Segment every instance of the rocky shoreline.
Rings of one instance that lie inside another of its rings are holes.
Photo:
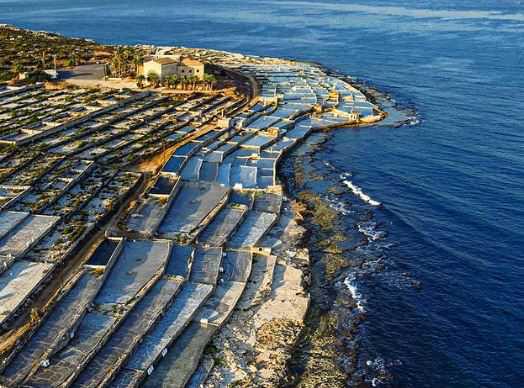
[[[298,181],[305,179],[304,172],[299,170],[301,163],[294,154],[286,156],[283,164],[293,164],[294,172],[286,173],[279,169],[279,177],[286,191],[286,196],[279,225],[271,232],[270,239],[277,239],[284,243],[272,251],[278,258],[278,265],[293,273],[294,285],[278,284],[271,286],[270,276],[276,275],[267,271],[267,262],[255,262],[253,271],[256,275],[239,302],[239,307],[208,348],[202,365],[213,365],[204,386],[208,388],[226,386],[256,386],[345,387],[348,382],[348,377],[358,384],[363,384],[362,380],[352,378],[356,365],[357,345],[352,357],[341,357],[340,348],[341,344],[336,333],[342,328],[345,332],[346,338],[354,337],[364,316],[358,311],[356,301],[350,297],[345,300],[339,299],[334,303],[343,303],[353,314],[349,317],[338,316],[329,311],[330,298],[325,293],[322,277],[333,278],[343,263],[343,251],[336,244],[345,238],[335,233],[330,225],[338,216],[319,196],[312,193],[296,192],[290,187]],[[332,268],[326,268],[321,275],[312,273],[319,255],[327,255]],[[386,97],[378,91],[365,88],[359,84],[359,90],[373,98],[373,104]],[[280,301],[286,308],[285,318],[278,317],[280,308],[274,308],[281,294],[287,298]],[[308,298],[308,304],[297,303],[296,296]],[[346,327],[341,328],[346,320],[351,323]],[[250,288],[264,292],[250,292]],[[388,114],[381,112],[383,119]],[[266,309],[269,314],[260,314]]]
[[[273,387],[287,380],[287,365],[297,341],[304,327],[304,323],[309,304],[308,286],[309,254],[308,250],[302,247],[302,240],[306,230],[296,222],[301,217],[292,202],[285,200],[279,222],[265,239],[265,243],[273,244],[277,241],[277,248],[273,247],[273,256],[255,256],[251,279],[234,313],[208,348],[205,357],[215,365],[205,384],[206,387],[233,386],[250,386]]]
[[[302,149],[297,150],[286,158],[279,172],[289,198],[293,199],[301,210],[301,224],[306,230],[303,240],[303,246],[310,254],[310,265],[308,269],[309,287],[311,302],[301,333],[288,364],[287,386],[312,387],[373,387],[373,380],[367,376],[359,358],[360,336],[360,325],[366,318],[366,313],[349,289],[341,273],[350,268],[365,271],[368,264],[364,259],[348,259],[346,256],[359,247],[368,245],[368,238],[359,234],[347,235],[341,225],[342,219],[347,213],[347,209],[338,209],[322,195],[306,188],[306,183],[325,180],[319,171],[308,169],[320,148],[330,137],[331,133],[322,133],[309,139]],[[412,124],[416,117],[414,110],[399,107],[391,97],[374,87],[349,79],[335,72],[336,77],[341,77],[365,94],[368,99],[383,110],[385,119],[379,125],[395,127],[407,124]],[[348,189],[339,183],[325,188],[324,193],[337,197]],[[370,213],[358,217],[371,217]],[[375,270],[382,271],[379,265]]]

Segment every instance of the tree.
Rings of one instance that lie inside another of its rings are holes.
[[[129,48],[125,47],[127,48],[121,49],[121,53],[122,63],[120,77],[124,77],[128,75],[132,66],[131,64],[133,56]]]
[[[204,76],[204,80],[209,89],[213,90],[217,80],[215,76],[211,74],[205,74]]]
[[[138,76],[140,68],[144,61],[144,57],[141,51],[131,47],[118,47],[114,52],[111,61],[111,66],[112,72],[115,76],[120,78],[132,76]]]
[[[199,78],[195,76],[191,76],[190,79],[192,86],[192,90],[195,90],[197,85],[199,82]]]
[[[41,62],[37,64],[37,68],[42,69],[42,70],[46,69],[46,55],[45,51],[42,51],[42,55]]]
[[[111,59],[111,73],[115,75],[113,76],[119,77],[121,76],[122,68],[122,60],[123,62],[122,53],[122,49],[118,48]]]
[[[183,76],[180,81],[181,87],[184,91],[186,89],[188,80],[186,76]]]
[[[76,54],[73,51],[70,55],[70,57],[65,61],[66,66],[71,67],[76,66],[78,63]]]
[[[0,86],[2,81],[9,81],[11,78],[11,74],[7,71],[0,71]]]
[[[149,83],[151,83],[154,87],[158,87],[160,82],[160,78],[158,74],[156,72],[152,71],[150,71],[147,75],[147,79]]]
[[[14,79],[19,80],[20,78],[21,73],[23,72],[24,68],[21,64],[16,62],[12,65],[12,69],[11,70],[14,75]]]
[[[178,82],[178,78],[177,76],[173,74],[166,77],[166,83],[169,88],[176,88],[176,86]]]
[[[144,75],[140,74],[136,77],[137,86],[140,88],[143,88],[144,86],[144,82],[146,77]]]
[[[143,65],[144,60],[144,56],[139,52],[140,53],[136,53],[133,58],[133,63],[135,67],[135,74],[139,74],[139,69],[141,65]]]
[[[40,82],[49,81],[51,78],[51,76],[43,71],[44,70],[37,70],[28,74],[27,79],[31,82]]]

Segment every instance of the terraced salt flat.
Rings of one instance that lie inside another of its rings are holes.
[[[54,217],[35,215],[29,215],[20,222],[16,222],[16,226],[7,233],[4,236],[0,241],[0,255],[8,255],[16,257],[22,255],[41,238],[52,229],[59,219],[58,217]]]
[[[17,212],[8,211],[0,213],[0,242],[7,233],[8,233],[23,220],[27,217],[29,213],[21,212]]]
[[[135,232],[146,237],[152,237],[158,228],[169,208],[169,204],[165,200],[155,197],[150,197],[145,199],[138,209],[128,218],[127,229],[131,232]]]
[[[214,219],[198,237],[199,242],[208,246],[216,247],[224,245],[229,237],[237,227],[239,225],[247,211],[247,207],[244,205],[238,205],[235,207],[231,206],[227,206],[222,209]]]
[[[252,252],[238,251],[227,251],[227,252],[223,260],[223,269],[222,281],[247,282],[250,276],[253,258]]]
[[[184,182],[178,194],[175,198],[158,231],[159,235],[168,238],[173,238],[180,233],[190,233],[200,226],[203,220],[207,217],[226,200],[229,190],[226,188],[216,184],[200,182]]]
[[[126,382],[130,380],[135,381],[140,380],[146,376],[148,370],[162,358],[166,354],[169,347],[190,322],[197,310],[212,292],[212,285],[195,283],[190,282],[185,285],[173,304],[165,313],[150,333],[145,337],[127,363],[124,368],[112,384],[112,386],[128,386]]]
[[[26,381],[29,386],[41,387],[70,386],[90,361],[100,350],[127,316],[135,307],[162,274],[169,256],[170,248],[170,242],[142,240],[144,241],[126,241],[117,260],[94,301],[97,310],[88,311],[82,319],[73,339],[62,349],[51,357],[46,368],[41,367]]]
[[[85,365],[89,359],[93,357],[106,339],[109,333],[115,328],[118,321],[117,317],[104,314],[96,311],[86,313],[82,320],[75,336],[69,344],[62,350],[51,358],[51,365],[45,368],[41,368],[32,376],[26,381],[25,386],[42,388],[47,387],[69,386],[76,376]]]
[[[193,321],[166,355],[156,367],[153,374],[147,378],[143,384],[144,387],[152,388],[162,386],[167,387],[180,388],[184,387],[189,380],[196,369],[206,346],[218,329],[213,325],[203,326]]]
[[[184,280],[178,277],[177,279],[161,279],[155,285],[135,307],[126,318],[119,328],[113,333],[108,342],[104,345],[79,376],[73,384],[74,387],[98,387],[111,381],[114,376],[131,354],[142,338],[153,326],[174,298]]]
[[[142,240],[126,241],[122,250],[108,277],[96,298],[95,303],[100,306],[110,308],[116,304],[124,306],[130,303],[133,303],[138,294],[157,276],[162,275],[168,259],[170,251],[170,242],[166,241]]]
[[[190,273],[192,268],[192,264],[194,259],[195,251],[194,247],[190,245],[175,245],[172,249],[170,258],[168,262],[167,266],[165,270],[165,274],[169,276],[180,276],[186,279],[189,278]]]
[[[9,386],[21,383],[38,364],[48,358],[52,351],[57,349],[70,338],[70,335],[94,298],[102,283],[103,277],[88,270],[83,272],[72,288],[57,302],[57,306],[53,309],[22,349],[10,360],[7,368],[3,370],[0,381]]]
[[[223,252],[221,247],[212,247],[210,248],[198,247],[195,253],[195,257],[192,264],[190,279],[193,282],[214,285],[216,284],[220,273]]]
[[[308,65],[271,65],[260,59],[257,65],[241,65],[240,70],[257,78],[261,84],[261,97],[255,104],[248,105],[235,117],[228,117],[226,110],[239,102],[223,96],[203,97],[192,96],[182,104],[151,93],[119,95],[119,101],[107,101],[83,122],[69,125],[46,137],[46,146],[66,161],[72,156],[90,159],[84,174],[81,169],[68,177],[66,171],[42,173],[39,179],[48,179],[15,203],[16,208],[60,216],[60,223],[43,232],[37,248],[25,247],[7,252],[21,256],[28,250],[30,260],[63,263],[63,254],[69,254],[82,239],[81,232],[87,235],[137,186],[141,178],[139,174],[123,172],[119,166],[138,161],[159,150],[166,140],[169,147],[184,139],[185,144],[177,148],[145,191],[137,197],[131,215],[106,232],[106,238],[83,268],[77,282],[57,302],[3,365],[2,381],[37,387],[113,387],[160,386],[179,387],[203,383],[213,363],[199,364],[207,344],[231,316],[245,291],[252,303],[267,302],[267,298],[279,298],[260,310],[268,317],[273,317],[272,308],[284,319],[290,304],[282,302],[290,296],[280,287],[272,287],[273,280],[284,282],[301,304],[307,305],[307,297],[298,296],[301,290],[300,276],[270,254],[276,243],[262,240],[278,220],[282,207],[282,196],[276,172],[278,162],[284,153],[319,127],[347,122],[348,109],[369,110],[355,90]],[[46,276],[46,264],[17,260],[8,263],[16,269],[24,262],[24,285],[18,284],[16,304],[21,305]],[[8,214],[0,212],[0,220],[6,219],[5,227],[0,221],[0,244],[26,221],[27,213]],[[38,170],[16,175],[17,179],[35,179]],[[329,110],[312,118],[313,103]],[[17,159],[15,165],[27,164],[37,156]],[[0,287],[4,278],[10,282],[5,273],[0,276]],[[209,121],[213,115],[222,120]],[[204,131],[201,124],[210,122]]]
[[[0,302],[0,325],[2,325],[21,304],[23,304],[32,292],[46,277],[48,273],[53,267],[53,265],[44,263],[38,263],[22,260],[18,260],[12,264],[9,270],[0,275]]]
[[[241,225],[229,241],[228,246],[235,248],[247,248],[255,246],[256,244],[276,221],[277,219],[277,215],[273,213],[260,212],[256,211],[250,211]]]

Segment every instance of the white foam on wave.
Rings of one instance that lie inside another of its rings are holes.
[[[341,174],[342,182],[349,188],[350,188],[354,195],[358,196],[361,200],[369,204],[369,205],[377,207],[382,205],[381,202],[375,200],[365,193],[363,191],[360,187],[354,184],[351,180],[345,178],[348,176],[345,174]]]
[[[392,375],[388,369],[392,367],[397,367],[403,364],[400,360],[395,360],[387,362],[381,357],[376,357],[375,359],[366,361],[366,374],[367,376],[366,381],[370,382],[372,387],[377,387],[387,385],[391,382]]]
[[[415,115],[408,117],[408,125],[413,126],[415,126],[419,124],[420,122],[419,118]]]
[[[324,160],[323,163],[324,165],[332,170],[335,170],[335,167],[328,161]]]
[[[351,212],[343,201],[340,201],[327,197],[325,199],[328,204],[329,207],[334,210],[343,215],[349,215]]]
[[[360,233],[361,233],[369,239],[373,241],[379,240],[385,236],[385,232],[376,229],[377,225],[375,222],[368,221],[370,222],[366,222],[358,224],[357,227]]]
[[[344,281],[344,285],[345,285],[351,294],[353,300],[354,300],[358,310],[361,312],[365,312],[365,308],[364,308],[362,295],[359,292],[357,287],[355,283],[355,276],[352,274],[346,277]]]

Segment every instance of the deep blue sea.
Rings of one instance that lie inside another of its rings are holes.
[[[115,0],[0,0],[0,22],[94,39],[109,43],[147,43],[215,48],[254,54],[313,60],[370,83],[389,94],[402,106],[415,108],[418,125],[380,126],[335,131],[315,155],[318,161],[326,162],[326,179],[348,181],[383,207],[369,206],[348,189],[347,196],[336,198],[350,206],[368,207],[372,214],[368,224],[357,223],[349,211],[346,217],[347,229],[364,228],[371,237],[367,249],[386,263],[383,272],[367,276],[347,273],[368,315],[363,329],[362,350],[370,365],[386,368],[394,376],[384,384],[401,387],[524,387],[524,2],[515,0],[376,0],[339,1],[225,0],[221,1]],[[414,280],[421,282],[420,290],[408,285]]]

